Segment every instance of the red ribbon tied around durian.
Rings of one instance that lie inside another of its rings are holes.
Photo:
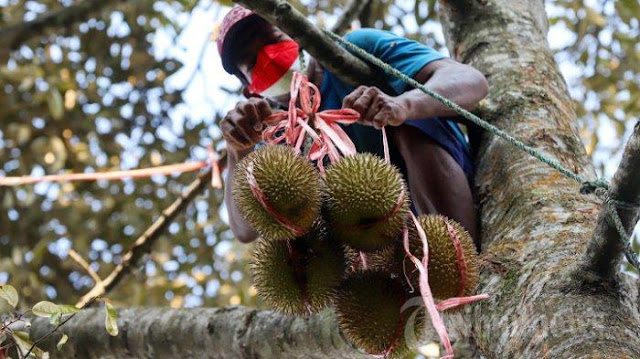
[[[328,157],[331,162],[337,162],[342,157],[355,155],[356,151],[355,146],[340,124],[350,125],[356,122],[361,115],[353,109],[337,109],[318,112],[321,102],[321,95],[319,90],[305,75],[295,72],[291,84],[291,95],[288,111],[277,112],[264,120],[268,126],[263,132],[262,136],[263,142],[267,145],[279,144],[283,142],[292,147],[299,153],[308,134],[312,140],[307,156],[310,161],[317,161],[317,166],[320,171],[324,171],[324,159]]]

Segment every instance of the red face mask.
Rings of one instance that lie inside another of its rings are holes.
[[[248,88],[251,93],[260,95],[266,97],[277,97],[289,93],[291,80],[294,71],[300,71],[299,50],[299,46],[294,40],[288,40],[264,46],[258,53],[255,64],[251,71],[251,82]]]

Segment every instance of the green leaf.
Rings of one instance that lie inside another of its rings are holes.
[[[9,285],[0,285],[0,313],[10,310],[16,307],[19,299],[18,294],[16,290],[13,286]],[[9,309],[5,309],[6,306]]]
[[[18,331],[13,331],[12,334],[13,339],[22,352],[25,353],[29,351],[33,345],[33,343],[30,339],[28,332]],[[35,358],[48,359],[49,357],[49,353],[42,351],[39,347],[34,347],[31,352],[27,358]]]
[[[7,284],[5,285],[0,285],[0,298],[4,299],[5,300],[14,308],[18,305],[18,292],[14,287]]]
[[[56,346],[58,351],[60,351],[64,345],[65,344],[66,344],[69,338],[67,334],[63,334],[62,338],[59,340]]]
[[[105,328],[109,335],[113,336],[117,336],[118,334],[117,317],[117,313],[115,309],[111,303],[105,302]]]
[[[63,315],[68,314],[72,314],[80,312],[82,309],[76,307],[72,305],[58,305],[61,314]]]
[[[59,325],[60,323],[61,312],[59,311],[54,312],[49,318],[49,322],[53,325]]]
[[[47,103],[49,107],[49,111],[51,115],[55,120],[59,120],[63,118],[64,114],[64,108],[63,99],[61,94],[57,88],[52,87],[48,93],[47,99]]]
[[[33,344],[33,343],[30,339],[28,333],[23,331],[13,331],[12,334],[13,339],[18,347],[26,353]]]
[[[49,317],[57,313],[62,313],[60,308],[57,304],[50,302],[46,301],[42,301],[35,304],[32,309],[32,313],[38,316],[43,317]]]

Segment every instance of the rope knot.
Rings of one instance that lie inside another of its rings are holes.
[[[599,178],[593,181],[587,181],[583,182],[580,189],[580,193],[583,194],[589,194],[596,193],[600,189],[602,189],[606,191],[609,189],[609,184],[606,180],[602,178]]]

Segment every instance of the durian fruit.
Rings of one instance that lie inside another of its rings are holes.
[[[376,355],[381,355],[387,358],[401,358],[406,355],[413,343],[419,336],[424,326],[424,313],[419,297],[411,298],[405,291],[398,279],[385,272],[377,271],[362,271],[348,276],[340,286],[335,302],[335,308],[341,330],[350,341],[369,354]]]
[[[421,215],[417,219],[426,233],[429,251],[428,274],[428,280],[434,299],[443,300],[455,297],[474,295],[478,281],[478,258],[473,241],[467,231],[457,222],[440,215]],[[410,250],[413,255],[422,261],[423,255],[423,246],[415,226],[411,222],[409,229]],[[405,250],[397,251],[401,257],[399,262],[404,261],[404,267],[412,286],[417,287],[419,280],[419,273],[414,265],[406,255]],[[460,244],[462,255],[460,259],[448,229],[448,223],[451,227]],[[463,262],[466,275],[461,274]]]
[[[343,278],[346,268],[345,254],[342,246],[328,239],[322,224],[316,224],[311,232],[304,236],[291,240],[277,240],[262,238],[258,239],[250,264],[250,269],[258,294],[270,308],[292,315],[307,315],[320,311],[331,304],[337,288]]]
[[[368,252],[377,251],[393,244],[401,233],[409,207],[409,195],[401,174],[398,169],[377,156],[367,153],[344,158],[329,167],[325,174],[325,179],[327,198],[325,211],[328,222],[334,236],[358,251],[364,251]]]
[[[232,192],[233,198],[245,220],[263,237],[276,240],[292,239],[309,231],[318,217],[322,203],[322,183],[318,172],[310,162],[297,155],[291,147],[278,145],[274,146],[265,146],[249,154],[237,165],[234,174],[234,186]],[[300,233],[296,233],[296,229],[286,228],[271,215],[255,197],[247,179],[247,168],[251,165],[253,169],[253,174],[260,189],[277,214],[300,229]]]
[[[363,270],[384,271],[390,273],[395,273],[394,271],[397,267],[395,262],[397,257],[396,251],[398,250],[397,246],[390,246],[374,252],[359,252],[348,246],[345,246],[345,250],[348,266],[348,272],[355,272]],[[362,263],[363,255],[365,260],[366,266]]]

